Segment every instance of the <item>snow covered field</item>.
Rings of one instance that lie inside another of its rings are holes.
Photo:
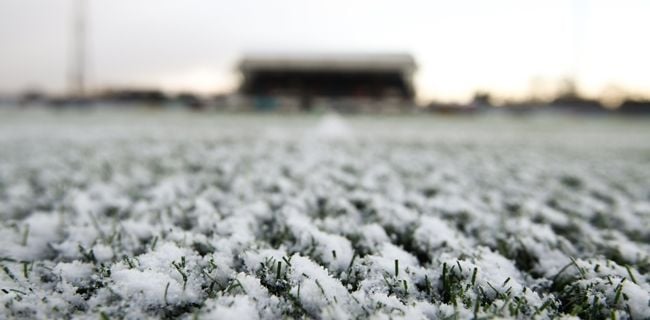
[[[357,318],[462,319],[494,316],[523,319],[574,316],[597,319],[647,319],[650,315],[650,121],[627,119],[575,119],[557,116],[529,118],[452,118],[425,116],[340,118],[335,116],[228,115],[154,111],[61,113],[1,111],[0,126],[0,318],[64,318],[113,319],[172,318],[197,319]]]

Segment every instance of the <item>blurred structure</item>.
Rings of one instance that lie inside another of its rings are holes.
[[[98,100],[115,104],[123,104],[144,105],[151,106],[162,105],[168,102],[169,98],[163,91],[155,89],[115,89],[104,92],[98,96]]]
[[[389,107],[401,108],[412,104],[415,96],[413,77],[416,67],[414,59],[409,54],[360,54],[358,55],[254,55],[246,56],[239,65],[243,78],[240,89],[240,94],[252,99],[253,105],[258,109],[270,109],[283,108],[308,110],[321,105],[341,111],[364,111],[371,109],[386,111]]]

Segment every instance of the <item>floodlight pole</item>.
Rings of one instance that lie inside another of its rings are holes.
[[[85,96],[86,58],[86,0],[75,0],[75,12],[73,26],[73,50],[72,54],[70,87],[72,96],[76,98],[82,98]]]

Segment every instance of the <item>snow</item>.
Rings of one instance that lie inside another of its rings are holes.
[[[122,297],[134,301],[145,308],[165,305],[169,302],[173,304],[177,303],[183,297],[182,283],[180,283],[167,274],[154,271],[146,271],[122,269],[112,271],[111,279],[113,283],[111,287],[113,291]],[[167,300],[165,300],[165,292],[167,288]]]
[[[63,280],[77,286],[81,285],[85,282],[89,281],[93,274],[93,265],[89,263],[83,263],[78,261],[74,261],[70,263],[61,262],[57,264],[54,269],[55,273],[59,274]]]
[[[417,244],[422,247],[423,250],[430,251],[446,247],[456,248],[465,246],[465,239],[453,229],[447,225],[447,223],[436,217],[430,217],[422,217],[419,223],[419,227],[415,230],[414,237]]]
[[[110,261],[113,259],[114,255],[112,248],[106,245],[102,244],[97,244],[92,247],[92,249],[95,259],[99,262],[105,262]]]
[[[647,318],[650,313],[650,304],[648,303],[650,300],[650,295],[647,290],[642,288],[634,283],[626,282],[622,288],[622,293],[626,295],[623,299],[624,301],[626,296],[628,300],[622,303],[630,307],[631,314],[634,319],[640,319]]]
[[[331,140],[348,138],[352,136],[352,130],[346,122],[339,116],[335,114],[329,114],[321,119],[315,131],[317,137]]]
[[[287,224],[289,228],[297,238],[297,247],[306,251],[312,249],[314,255],[320,258],[327,267],[334,271],[343,271],[349,264],[353,255],[353,251],[349,240],[344,237],[320,231],[319,229],[310,223],[307,217],[291,212],[287,217]]]
[[[546,319],[599,318],[642,319],[650,316],[650,170],[650,128],[644,120],[607,118],[576,121],[559,118],[448,118],[422,117],[267,116],[126,111],[91,111],[87,113],[34,111],[0,112],[0,319],[77,318],[143,319],[147,318],[254,319],[303,318],[334,319],[394,319],[485,318]]]
[[[488,283],[493,286],[499,291],[503,293],[509,288],[512,288],[512,293],[519,293],[523,290],[523,286],[521,284],[523,280],[519,272],[512,262],[504,257],[485,248],[480,248],[479,258],[476,262],[478,278],[479,283],[486,288],[489,287]]]
[[[0,238],[4,245],[0,245],[0,256],[12,258],[18,260],[37,260],[45,257],[48,253],[49,249],[48,244],[57,240],[60,236],[57,228],[60,224],[60,218],[56,213],[34,212],[35,213],[28,217],[16,228],[6,229],[6,232],[0,232]]]
[[[226,297],[218,301],[213,302],[205,308],[210,311],[203,316],[209,319],[250,319],[252,320],[259,319],[259,317],[255,303],[253,302],[251,298],[244,296],[238,296],[234,297]]]
[[[323,267],[307,258],[295,254],[291,260],[291,270],[290,281],[296,284],[291,291],[291,295],[297,298],[310,315],[319,317],[325,314],[329,317],[340,318],[335,314],[340,311],[338,307],[348,308],[353,308],[353,303],[350,294],[344,286],[337,280],[331,277]]]

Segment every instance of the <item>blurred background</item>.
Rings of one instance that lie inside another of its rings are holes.
[[[567,112],[581,114],[650,114],[650,41],[646,40],[650,24],[650,2],[641,0],[601,1],[575,0],[521,1],[508,0],[414,1],[340,0],[318,1],[282,0],[277,1],[125,0],[0,0],[0,104],[8,109],[33,106],[67,108],[144,106],[204,110],[306,112],[333,110],[340,112],[387,113],[420,112],[457,113],[497,112]]]

